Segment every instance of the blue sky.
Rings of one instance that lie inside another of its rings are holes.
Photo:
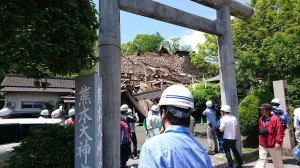
[[[126,43],[124,42],[132,41],[137,34],[154,34],[158,31],[165,40],[169,40],[171,38],[181,38],[181,45],[190,45],[194,48],[197,43],[203,43],[205,40],[203,33],[182,27],[163,22],[137,15],[122,11],[121,11],[120,15],[121,24],[120,22],[121,30],[121,43]],[[188,12],[200,16],[207,18],[212,20],[216,18],[216,12],[215,10],[193,2],[189,0],[154,0],[154,1],[174,7]],[[99,7],[99,0],[92,0],[96,4],[97,10]],[[244,3],[246,2],[250,3],[250,0],[239,0]]]

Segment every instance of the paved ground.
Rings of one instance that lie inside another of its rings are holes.
[[[206,149],[208,149],[208,146],[206,138],[206,125],[201,125],[197,122],[195,129],[195,134],[196,132],[195,139]],[[212,156],[210,156],[213,163],[213,167],[216,168],[221,168],[226,167],[226,159],[225,154],[220,153]],[[145,129],[141,126],[136,126],[136,132],[138,144],[138,153],[139,153],[142,146],[145,141],[146,134]],[[295,160],[291,157],[284,157],[284,168],[298,168],[300,167]],[[140,160],[134,160],[130,158],[127,164],[130,167],[138,167],[138,161]],[[250,162],[245,164],[244,165],[245,168],[254,168],[256,163],[256,158],[255,161]],[[274,168],[273,163],[268,163],[266,168]]]

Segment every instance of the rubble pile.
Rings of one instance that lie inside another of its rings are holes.
[[[193,79],[195,82],[201,74],[196,69],[190,62],[190,58],[187,52],[186,56],[178,56],[178,55],[159,52],[155,53],[140,53],[136,55],[121,57],[121,72],[122,88],[126,88],[127,85],[133,86],[132,93],[138,93],[150,91],[159,89],[164,88],[172,84],[178,83],[187,84],[191,84]]]

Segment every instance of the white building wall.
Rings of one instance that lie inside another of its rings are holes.
[[[60,95],[57,93],[43,93],[21,92],[13,92],[9,93],[6,93],[5,98],[5,105],[9,102],[10,102],[15,106],[11,109],[14,111],[39,111],[39,112],[43,109],[37,108],[22,108],[22,101],[31,101],[44,102],[48,102],[52,101],[54,106],[56,105],[60,98]]]

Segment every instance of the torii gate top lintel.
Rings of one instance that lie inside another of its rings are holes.
[[[246,20],[252,17],[253,13],[254,13],[254,9],[251,7],[236,0],[190,0],[192,1],[203,5],[217,10],[218,9],[219,9],[225,4],[229,3],[230,9],[230,13],[231,15],[241,19]]]
[[[168,6],[151,0],[117,0],[119,9],[122,10],[139,15],[158,20],[172,24],[211,34],[219,36],[223,34],[222,28],[218,27],[218,20],[215,21],[198,16],[179,9]],[[218,10],[223,6],[228,4],[230,8],[230,13],[231,15],[241,19],[248,19],[252,16],[254,12],[253,8],[235,0],[190,0],[196,3]]]

